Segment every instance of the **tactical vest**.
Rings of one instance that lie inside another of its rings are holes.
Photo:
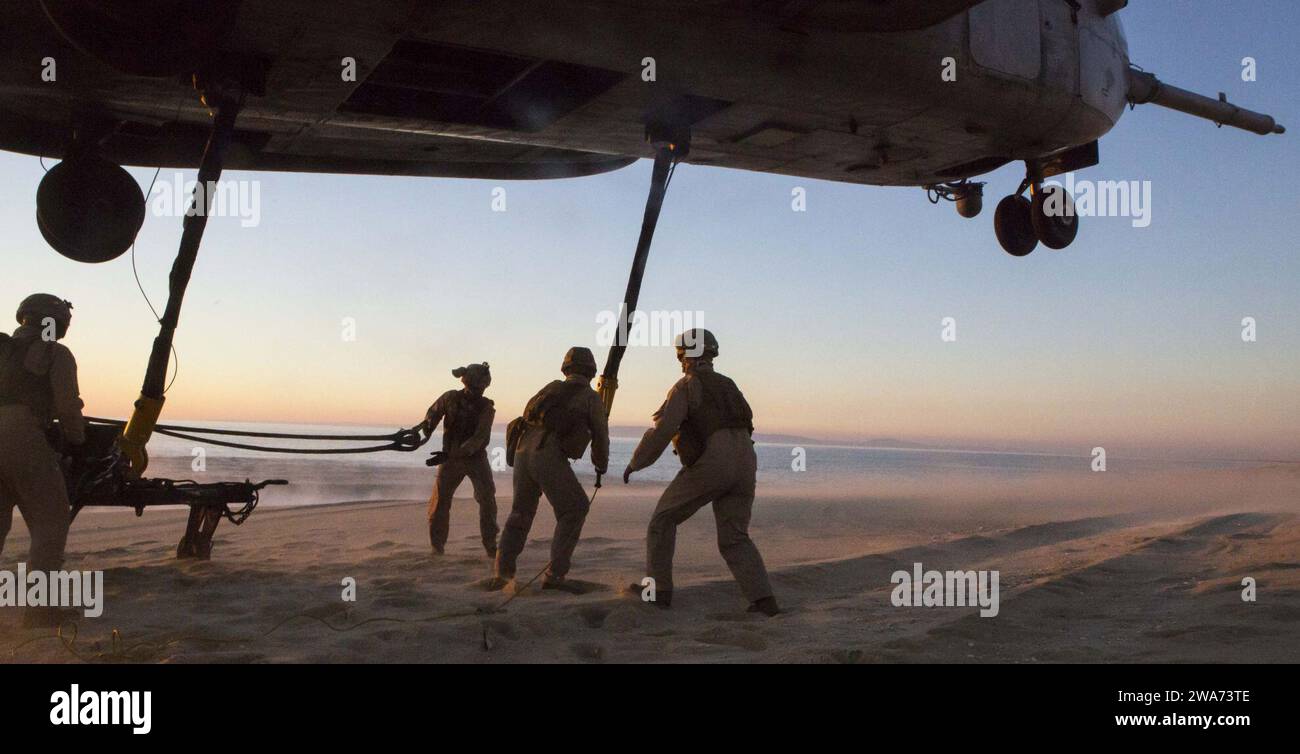
[[[460,390],[454,400],[449,400],[444,419],[444,450],[450,450],[471,438],[477,429],[481,415],[488,405],[488,400],[482,396],[472,396]]]
[[[591,440],[587,414],[573,407],[574,400],[591,389],[587,384],[557,380],[550,383],[530,400],[522,417],[529,430],[545,433],[538,447],[543,447],[551,438],[557,440],[564,455],[572,459],[581,458]]]
[[[53,389],[48,375],[38,375],[31,372],[24,366],[31,348],[42,342],[39,338],[13,338],[6,336],[0,339],[0,406],[17,405],[26,405],[41,422],[48,422],[52,416],[53,406]]]
[[[689,373],[688,379],[697,381],[703,389],[703,398],[699,406],[690,408],[686,419],[673,439],[674,448],[684,466],[693,466],[703,454],[709,437],[718,430],[731,428],[742,429],[753,432],[752,411],[740,390],[731,379],[711,371],[702,370]]]

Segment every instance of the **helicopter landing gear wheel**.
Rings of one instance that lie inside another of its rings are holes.
[[[1038,187],[1034,190],[1031,206],[1032,229],[1036,238],[1049,248],[1056,250],[1064,249],[1074,241],[1079,231],[1079,222],[1072,199],[1064,187],[1054,185]]]
[[[997,206],[994,218],[995,233],[1002,248],[1008,253],[1017,257],[1028,256],[1037,246],[1039,241],[1035,231],[1032,215],[1033,209],[1030,200],[1018,194],[1005,197]]]

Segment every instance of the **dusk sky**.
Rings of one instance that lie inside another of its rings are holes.
[[[1135,0],[1124,14],[1133,60],[1165,81],[1275,115],[1292,133],[1264,138],[1150,106],[1131,111],[1101,144],[1102,163],[1075,178],[1152,182],[1151,225],[1136,229],[1129,218],[1085,218],[1075,246],[1015,259],[1000,250],[992,232],[993,207],[1020,182],[1022,165],[989,174],[984,215],[963,221],[947,203],[932,207],[921,189],[884,189],[687,165],[676,171],[648,265],[640,306],[644,310],[697,311],[722,342],[718,369],[736,379],[754,407],[759,430],[849,440],[884,437],[1088,452],[1095,445],[1132,453],[1300,459],[1300,202],[1293,180],[1300,172],[1299,6],[1290,0],[1174,3]],[[646,160],[609,175],[551,182],[506,182],[228,172],[225,178],[260,181],[260,224],[245,229],[237,217],[215,217],[208,226],[176,340],[181,367],[162,419],[414,425],[439,392],[459,386],[449,370],[472,360],[491,362],[498,421],[509,420],[557,370],[569,345],[595,345],[598,313],[618,308],[640,225],[651,164]],[[68,345],[77,356],[89,414],[128,416],[157,327],[133,280],[130,255],[97,267],[63,260],[44,244],[34,221],[36,188],[43,172],[37,158],[4,153],[0,155],[0,252],[8,264],[0,289],[5,307],[36,290],[60,294],[76,304]],[[671,348],[631,348],[623,364],[613,424],[645,424],[679,373]],[[149,215],[135,247],[141,280],[160,311],[181,230],[180,218]],[[1258,81],[1242,81],[1242,58],[1258,60]],[[807,190],[807,212],[790,210],[794,187]],[[1257,321],[1258,342],[1242,342],[1242,319]],[[944,317],[956,319],[957,342],[939,338]],[[506,212],[492,212],[493,189],[505,187]],[[342,338],[344,318],[356,319],[356,341]],[[131,168],[143,189],[155,171]],[[164,169],[158,180],[170,185],[177,171]]]

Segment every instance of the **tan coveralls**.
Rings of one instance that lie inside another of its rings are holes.
[[[444,548],[448,537],[450,510],[454,493],[466,476],[470,479],[479,511],[480,532],[483,546],[490,557],[496,554],[498,529],[494,479],[486,448],[489,441],[495,412],[491,399],[481,398],[486,404],[472,427],[461,427],[456,419],[466,407],[469,396],[465,390],[452,390],[441,395],[428,410],[423,425],[430,434],[444,418],[443,449],[449,456],[438,468],[427,511],[431,545],[440,551]]]
[[[647,535],[647,574],[655,580],[656,590],[672,591],[672,567],[677,527],[711,501],[716,519],[718,549],[750,603],[773,595],[768,575],[760,554],[748,534],[756,486],[756,456],[748,429],[722,428],[708,437],[703,455],[694,465],[682,468],[663,493],[649,523]],[[646,432],[633,454],[629,467],[633,472],[649,467],[659,458],[692,410],[697,410],[704,399],[703,385],[686,375],[671,388],[664,403],[654,415],[654,427]],[[694,370],[712,370],[712,364],[699,362]]]
[[[505,524],[495,566],[495,575],[502,579],[514,578],[518,557],[522,551],[539,505],[540,496],[544,494],[554,510],[556,523],[551,545],[551,562],[544,579],[550,582],[562,582],[571,567],[571,560],[591,503],[570,464],[565,448],[572,452],[587,445],[589,433],[592,465],[602,474],[607,468],[609,446],[608,425],[602,401],[595,391],[588,387],[570,400],[568,408],[585,417],[584,428],[564,441],[533,426],[525,433],[516,450],[513,483],[514,498],[511,512]],[[589,380],[581,375],[571,375],[564,382],[588,384]]]
[[[30,374],[47,377],[51,393],[50,415],[40,415],[25,403],[0,406],[0,553],[11,527],[14,506],[19,509],[30,532],[31,540],[28,564],[32,570],[52,571],[61,569],[70,521],[70,506],[59,457],[47,442],[44,429],[52,418],[59,420],[66,443],[77,445],[85,442],[85,427],[77,380],[77,366],[71,351],[59,343],[40,341],[27,351],[23,366]],[[14,332],[14,339],[40,339],[41,327],[25,324]]]

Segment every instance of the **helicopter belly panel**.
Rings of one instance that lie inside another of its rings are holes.
[[[1081,96],[1085,103],[1102,113],[1114,124],[1122,116],[1126,104],[1128,60],[1102,24],[1089,24],[1082,27],[1079,33]]]
[[[1039,30],[1039,0],[987,0],[969,10],[970,51],[975,63],[985,69],[1029,80],[1037,79],[1040,71],[1042,54]]]

